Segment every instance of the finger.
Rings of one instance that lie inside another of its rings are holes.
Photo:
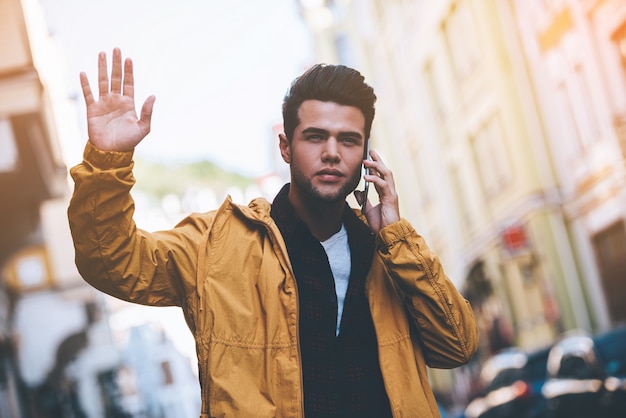
[[[381,178],[389,182],[393,187],[394,183],[393,174],[391,170],[386,166],[379,154],[375,151],[371,149],[372,162],[368,165],[371,173],[376,174]]]
[[[387,208],[386,210],[391,209],[394,213],[398,213],[398,196],[395,188],[392,183],[377,176],[373,176],[371,183],[374,187],[378,196],[381,208]]]
[[[89,105],[95,102],[88,80],[87,76],[85,72],[81,72],[79,76],[80,78],[80,82],[83,94],[83,95],[86,105]]]
[[[379,195],[380,196],[383,190],[384,189],[388,189],[388,183],[384,178],[379,175],[375,173],[371,173],[368,175],[364,175],[364,179],[369,182],[374,186],[376,190]]]
[[[101,98],[107,94],[108,94],[108,79],[106,57],[106,52],[100,52],[98,58],[98,79],[99,95]]]
[[[374,150],[370,150],[370,155],[372,159],[372,161],[376,163],[381,166],[386,167],[386,166],[380,155]]]
[[[143,129],[146,134],[150,131],[151,127],[151,119],[155,100],[155,96],[151,95],[146,100],[142,106],[139,123],[143,126]]]
[[[133,64],[131,58],[126,58],[124,65],[124,70],[123,91],[123,95],[134,99],[134,81]]]
[[[366,164],[370,169],[370,174],[363,177],[372,183],[381,199],[396,199],[397,195],[395,187],[395,182],[392,171],[386,167],[378,154],[372,152],[373,161]]]
[[[374,184],[380,195],[384,191],[387,193],[395,191],[395,181],[393,177],[393,173],[389,169],[377,167],[378,168],[370,168],[370,174],[363,177],[366,179],[366,180]]]
[[[122,75],[121,56],[121,50],[118,48],[114,48],[113,53],[112,63],[111,80],[111,92],[121,94]]]
[[[381,163],[376,161],[370,160],[369,161],[365,160],[364,165],[368,170],[368,174],[375,177],[383,179],[386,177],[386,173],[391,172]]]

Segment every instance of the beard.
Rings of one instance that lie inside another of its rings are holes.
[[[297,187],[303,194],[314,200],[326,203],[334,203],[340,201],[344,201],[348,195],[354,191],[359,184],[361,171],[360,168],[356,170],[350,179],[334,192],[324,192],[314,186],[310,178],[305,175],[295,164],[291,164],[291,181],[292,185]]]

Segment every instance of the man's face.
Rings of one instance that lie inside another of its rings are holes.
[[[281,155],[291,168],[291,194],[304,203],[309,200],[331,203],[342,201],[354,190],[359,183],[365,143],[364,132],[365,120],[361,111],[357,107],[340,105],[336,103],[308,100],[302,103],[298,112],[300,123],[295,128],[291,144],[284,135],[280,136]]]

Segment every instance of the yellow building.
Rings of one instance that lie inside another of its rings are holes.
[[[626,128],[626,3],[619,0],[597,1],[578,1],[565,0],[553,2],[533,1],[514,1],[516,20],[529,64],[529,70],[536,88],[537,104],[542,117],[543,128],[554,160],[561,198],[562,215],[575,252],[578,272],[568,275],[567,288],[570,294],[582,293],[582,300],[577,300],[577,315],[581,317],[586,306],[592,328],[605,329],[626,321]]]
[[[478,362],[511,343],[528,350],[548,345],[563,331],[578,327],[598,332],[626,319],[626,288],[623,281],[626,261],[626,181],[624,161],[626,139],[626,3],[619,1],[444,0],[436,2],[413,0],[365,0],[301,1],[302,12],[315,37],[318,61],[347,64],[362,71],[379,96],[371,146],[380,150],[394,172],[401,203],[401,210],[438,253],[448,274],[471,301],[479,320],[482,338]]]

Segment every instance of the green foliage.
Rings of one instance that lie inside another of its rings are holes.
[[[211,188],[218,194],[224,193],[229,188],[234,186],[243,189],[255,183],[253,178],[244,176],[234,172],[227,171],[208,161],[202,161],[185,164],[172,165],[153,162],[141,159],[135,158],[134,175],[137,180],[136,189],[146,194],[159,199],[169,194],[184,195],[189,188]]]

